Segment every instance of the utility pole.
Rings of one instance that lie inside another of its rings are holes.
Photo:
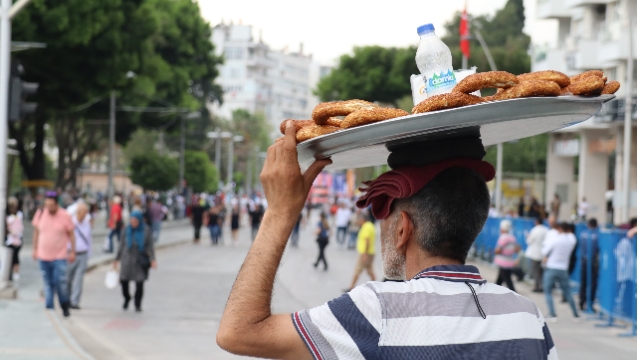
[[[0,233],[4,234],[6,222],[5,219],[7,191],[7,165],[8,117],[9,86],[11,59],[10,60],[11,44],[11,19],[21,11],[31,0],[18,0],[12,7],[12,0],[0,0]],[[16,297],[16,292],[10,284],[8,280],[12,253],[9,248],[3,246],[0,252],[0,274],[0,297]]]
[[[7,192],[6,186],[7,182],[7,147],[8,125],[8,110],[9,88],[10,66],[11,34],[11,22],[9,13],[12,5],[12,0],[1,0],[0,7],[0,221],[0,233],[4,234],[6,222],[5,215]],[[9,278],[9,274],[12,252],[9,248],[2,246],[4,251],[0,251],[0,254],[4,255],[0,260],[0,290],[10,287]]]
[[[494,198],[497,212],[501,213],[502,189],[503,158],[503,144],[499,143],[497,146],[497,154],[496,185],[494,194]],[[481,34],[476,28],[474,32],[482,48],[489,63],[490,67],[492,71],[497,71],[496,65],[488,47]]]
[[[115,144],[116,108],[116,94],[115,90],[112,90],[110,96],[110,108],[109,131],[109,146],[108,169],[108,180],[107,199],[110,200],[114,197],[114,183],[115,149]],[[108,216],[110,216],[110,207],[107,208],[108,212]]]
[[[215,158],[215,165],[219,175],[220,174],[221,174],[220,168],[221,164],[221,133],[219,128],[216,128],[215,132],[217,133],[216,143]]]
[[[630,208],[630,181],[631,131],[633,88],[633,69],[634,65],[633,60],[634,37],[631,1],[627,0],[627,21],[629,36],[629,43],[626,72],[626,85],[625,108],[624,128],[623,159],[622,190],[622,207],[621,212],[622,218],[621,220],[625,222],[629,220]]]
[[[185,139],[185,115],[181,115],[181,126],[180,145],[180,149],[179,180],[179,184],[178,189],[180,194],[184,193],[183,192],[184,182],[184,167]]]

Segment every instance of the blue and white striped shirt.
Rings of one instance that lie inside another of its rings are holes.
[[[487,283],[480,275],[477,267],[466,265],[448,265],[431,267],[421,272],[412,279],[404,282],[368,282],[321,306],[292,314],[294,325],[315,359],[494,359],[498,358],[519,359],[556,359],[557,355],[551,336],[540,311],[532,301],[498,285]]]

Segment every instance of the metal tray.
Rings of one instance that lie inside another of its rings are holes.
[[[331,158],[334,163],[326,168],[332,170],[373,166],[386,164],[389,153],[388,148],[412,143],[458,137],[479,132],[485,146],[506,142],[556,130],[579,123],[588,119],[599,111],[603,103],[613,99],[616,95],[603,95],[596,97],[587,97],[571,96],[523,98],[484,103],[434,112],[412,115],[344,130],[314,138],[298,144],[298,157],[301,168],[305,169],[316,159]]]

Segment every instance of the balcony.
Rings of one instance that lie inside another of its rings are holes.
[[[630,48],[629,36],[628,32],[622,32],[616,39],[612,39],[608,41],[604,41],[599,43],[598,55],[597,59],[600,64],[614,63],[618,61],[626,60],[629,54]],[[634,49],[633,54],[635,60],[637,57],[637,49]]]
[[[538,0],[537,5],[537,19],[550,19],[567,18],[571,18],[571,12],[570,8],[565,5],[566,0]]]
[[[566,61],[567,62],[566,66],[567,70],[581,70],[598,69],[602,67],[601,63],[598,59],[598,55],[600,47],[600,43],[598,41],[590,40],[580,40],[577,44],[577,50],[572,52],[567,52]]]
[[[562,49],[549,49],[547,50],[542,50],[537,53],[532,64],[532,71],[553,70],[560,71],[564,73],[569,73],[567,67],[566,55],[566,51]]]
[[[618,0],[564,0],[564,5],[568,8],[584,6],[602,4],[606,4],[614,2]]]

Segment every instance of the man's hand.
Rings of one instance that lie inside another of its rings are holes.
[[[69,254],[68,261],[68,263],[73,263],[75,260],[76,259],[76,255],[75,251],[71,251]]]
[[[119,261],[115,260],[114,259],[112,267],[114,271],[117,271],[118,266],[118,262]]]
[[[297,218],[303,208],[312,183],[323,168],[331,163],[330,159],[317,160],[302,174],[299,166],[296,145],[295,128],[290,120],[286,125],[285,137],[283,141],[278,141],[268,149],[265,165],[260,177],[264,190],[265,196],[269,205],[267,211],[289,218],[293,217]]]
[[[157,262],[154,260],[150,262],[152,263],[150,264],[151,268],[156,269],[157,269]]]
[[[32,257],[34,260],[38,260],[37,252],[36,252],[34,248],[34,251],[32,253]]]

